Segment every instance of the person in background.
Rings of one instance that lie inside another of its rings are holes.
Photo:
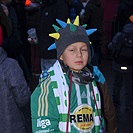
[[[23,44],[22,47],[22,52],[26,62],[30,75],[31,73],[31,60],[30,55],[31,57],[31,52],[30,48],[31,48],[29,43],[27,39],[28,34],[27,33],[27,28],[28,30],[27,25],[27,21],[25,7],[24,0],[11,0],[13,1],[9,4],[15,9],[18,21],[19,29],[20,33],[20,37]]]
[[[83,7],[80,13],[81,16],[84,12],[85,10],[85,7],[89,1],[90,0],[80,0],[82,3]]]
[[[28,44],[30,48],[30,53],[31,53],[30,55],[31,59],[30,57],[31,61],[31,71],[32,75],[37,76],[39,76],[41,72],[41,60],[39,56],[38,46],[36,45],[38,45],[38,41],[37,37],[32,39],[28,34],[28,38],[27,36],[29,42]],[[29,5],[25,5],[26,16],[27,24],[27,32],[33,28],[34,28],[36,32],[36,30],[39,24],[38,18],[40,11],[41,4],[37,3],[37,0],[31,0],[32,3]]]
[[[55,62],[56,58],[56,50],[47,51],[47,49],[54,41],[54,39],[50,38],[48,35],[49,33],[54,32],[52,25],[52,24],[56,24],[56,18],[61,19],[65,21],[66,21],[69,16],[69,10],[67,5],[65,1],[66,0],[45,0],[42,6],[41,7],[39,14],[39,21],[37,29],[38,42],[37,46],[38,46],[39,55],[41,59],[41,70],[43,70],[47,69]]]
[[[3,8],[4,12],[6,8],[6,16],[7,14],[11,22],[12,30],[11,35],[7,37],[5,37],[3,38],[3,42],[2,46],[3,48],[6,52],[8,57],[12,58],[17,60],[24,73],[24,75],[27,81],[30,79],[30,73],[25,60],[22,49],[23,44],[21,38],[19,27],[17,15],[15,9],[10,5],[11,1],[9,0],[0,0],[1,5],[5,8]]]
[[[106,132],[106,128],[108,133],[116,133],[116,125],[115,110],[110,96],[108,92],[106,81],[102,73],[99,71],[97,66],[92,66],[90,63],[92,58],[91,55],[91,47],[88,35],[92,34],[97,29],[92,29],[86,30],[84,26],[79,26],[79,15],[72,24],[68,18],[67,23],[58,19],[56,19],[59,24],[61,28],[54,25],[53,26],[56,32],[48,35],[55,38],[55,42],[47,49],[50,50],[56,48],[57,52],[57,59],[55,63],[50,67],[47,73],[43,73],[45,79],[38,85],[34,91],[31,96],[32,131],[33,133],[40,132],[51,132],[77,133],[83,132],[90,133],[95,133]],[[106,124],[104,123],[106,120]]]
[[[68,0],[68,5],[70,14],[69,12],[70,16],[71,23],[72,22],[75,20],[76,16],[80,14],[81,10],[83,9],[83,5],[81,1],[82,0]]]
[[[94,34],[90,35],[90,40],[92,44],[94,51],[94,56],[92,60],[92,64],[95,65],[99,66],[101,63],[102,54],[101,53],[101,48],[103,44],[104,34],[103,30],[104,14],[104,10],[102,6],[101,0],[89,0],[86,6],[85,7],[84,13],[80,16],[81,22],[83,24],[87,24],[87,28],[97,28],[97,30]]]
[[[23,73],[23,72],[19,65],[17,61],[11,58],[8,58],[6,53],[4,49],[1,47],[3,39],[2,29],[0,23],[0,108],[1,106],[0,111],[0,133],[27,133],[26,130],[26,126],[24,114],[23,114],[21,109],[29,103],[31,93],[24,76]],[[8,30],[7,33],[9,32]]]
[[[126,22],[128,19],[133,13],[133,1],[131,0],[120,0],[120,2],[118,6],[118,7],[114,20],[112,24],[112,40],[114,36],[117,32],[119,32],[120,30],[120,33],[123,29],[123,27],[126,23]]]
[[[124,37],[128,36],[133,35],[133,15],[131,15],[128,20],[126,24],[124,26],[122,31],[117,33],[116,34],[113,38],[111,42],[108,45],[109,50],[114,51],[115,47],[120,47],[120,50],[117,56],[116,55],[115,57],[116,53],[115,54],[112,63],[112,67],[114,71],[114,75],[113,90],[112,98],[113,98],[114,105],[117,107],[122,104],[121,101],[120,93],[122,89],[123,86],[125,91],[125,97],[124,95],[125,101],[125,106],[126,110],[131,110],[133,106],[133,100],[132,79],[133,75],[132,70],[132,57],[133,53],[132,52],[133,50],[133,37],[131,37],[132,40],[130,40],[127,46],[126,46],[127,49],[124,51],[122,49],[122,45],[125,45],[122,43],[127,43],[123,41],[126,39],[121,38],[121,36]],[[119,55],[120,52],[121,54],[121,51],[126,54],[129,58],[128,58],[124,56]],[[128,45],[129,45],[129,49],[128,47]],[[117,45],[120,44],[119,46]],[[124,48],[125,50],[125,46]],[[129,50],[130,49],[130,52]]]
[[[0,24],[3,30],[3,36],[5,37],[9,37],[11,35],[12,31],[12,27],[10,19],[8,15],[9,15],[9,13],[6,6],[4,6],[0,1]]]

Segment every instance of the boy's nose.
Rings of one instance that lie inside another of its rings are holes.
[[[77,56],[79,56],[79,58],[82,54],[80,50],[78,51],[77,52]]]

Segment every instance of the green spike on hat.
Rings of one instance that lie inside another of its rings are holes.
[[[70,31],[75,32],[76,30],[76,26],[75,26],[72,24],[70,24]]]
[[[58,33],[53,33],[49,34],[49,36],[55,38],[55,43],[54,43],[47,49],[50,50],[55,49],[56,47],[57,53],[57,58],[61,57],[60,56],[68,46],[76,42],[83,42],[87,44],[89,49],[89,57],[91,57],[90,43],[89,38],[88,36],[97,30],[98,29],[89,29],[87,30],[85,29],[86,25],[80,26],[79,23],[79,17],[78,15],[73,23],[71,23],[69,18],[67,19],[67,23],[65,23],[65,22],[58,19],[56,19],[56,20],[61,27],[60,29],[58,26],[54,25],[53,26],[55,30]]]
[[[56,32],[58,32],[60,28],[57,26],[53,24],[52,26],[53,26]]]

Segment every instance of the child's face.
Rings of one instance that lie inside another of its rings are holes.
[[[74,43],[70,45],[65,49],[63,53],[60,57],[61,60],[63,60],[64,64],[68,65],[70,69],[78,72],[83,68],[85,67],[88,61],[88,49],[87,45],[83,42],[78,42]]]

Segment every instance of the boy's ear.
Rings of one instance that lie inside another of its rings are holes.
[[[60,59],[61,60],[63,61],[63,58],[61,54]]]

